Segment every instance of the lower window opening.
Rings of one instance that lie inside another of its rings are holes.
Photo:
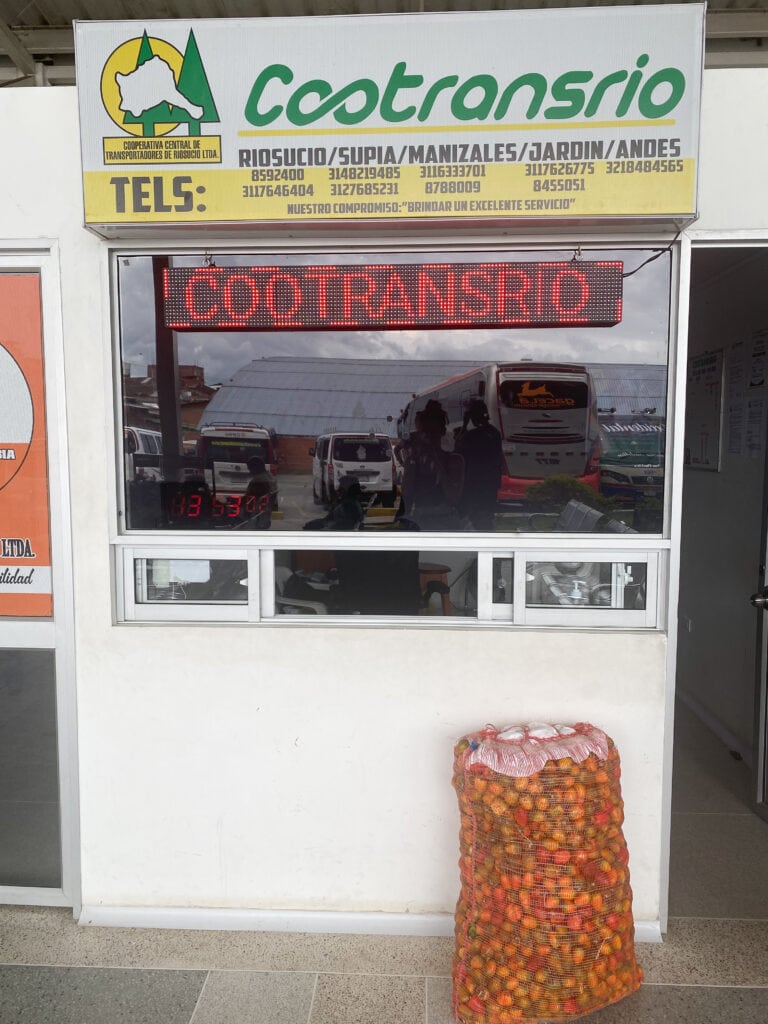
[[[345,550],[295,550],[275,552],[275,612],[279,615],[293,614],[391,616],[440,616],[477,618],[477,556],[466,552]]]

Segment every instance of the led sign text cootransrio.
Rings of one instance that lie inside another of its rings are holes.
[[[167,268],[164,272],[165,326],[178,331],[393,329],[438,329],[482,327],[528,328],[558,326],[613,326],[622,319],[623,262],[617,261],[571,261],[292,266],[266,266]]]

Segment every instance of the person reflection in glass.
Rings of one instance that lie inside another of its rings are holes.
[[[464,458],[464,482],[460,505],[461,511],[466,515],[474,529],[481,532],[492,532],[494,528],[494,517],[503,468],[502,440],[500,432],[491,423],[486,403],[479,399],[472,399],[464,416],[463,426],[455,440],[455,450]]]
[[[460,454],[444,450],[443,442],[447,429],[447,415],[439,401],[431,399],[415,417],[415,430],[403,447],[404,467],[402,490],[406,516],[423,531],[445,531],[460,530],[466,527],[456,507],[463,490],[464,474],[464,461]]]
[[[351,475],[344,475],[339,482],[336,499],[325,517],[309,521],[303,526],[303,530],[325,530],[356,531],[362,529],[365,516],[365,510],[363,506],[363,492],[359,481]]]
[[[247,460],[247,466],[251,475],[243,499],[243,507],[242,512],[248,528],[253,529],[269,529],[271,525],[271,514],[277,503],[277,484],[275,478],[267,469],[264,460],[256,455]]]

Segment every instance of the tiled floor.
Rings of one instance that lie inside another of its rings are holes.
[[[9,907],[0,910],[0,1024],[451,1024],[450,975],[452,940],[444,939],[76,928],[68,910]],[[765,1024],[768,1014],[768,826],[750,813],[747,801],[749,772],[683,709],[679,712],[673,804],[670,927],[664,943],[637,948],[647,979],[638,993],[588,1018],[598,1024]]]

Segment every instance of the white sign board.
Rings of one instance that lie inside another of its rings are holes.
[[[121,225],[437,219],[498,220],[628,218],[684,220],[695,216],[704,19],[704,4],[384,16],[185,21],[81,22],[75,26],[86,223],[115,233]]]

